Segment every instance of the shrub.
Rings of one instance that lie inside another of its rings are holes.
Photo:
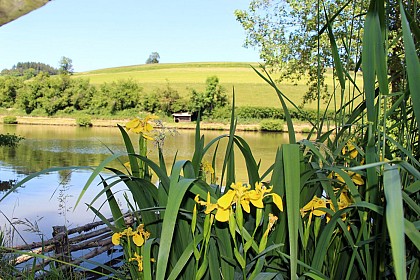
[[[17,124],[18,122],[17,123],[17,118],[14,116],[5,116],[3,119],[3,123],[6,124]]]
[[[76,120],[77,125],[81,127],[91,127],[93,125],[91,121],[91,118],[88,116],[80,116],[82,117],[78,117]]]
[[[147,112],[154,113],[155,113],[160,110],[160,103],[157,96],[155,92],[154,93],[146,94],[145,93],[142,97],[141,104],[141,109]]]
[[[285,120],[285,115],[283,109],[274,107],[250,106],[244,106],[235,108],[236,115],[238,119],[246,120],[253,119],[276,119]],[[303,108],[299,111],[293,108],[289,110],[290,115],[292,119],[304,121],[309,121],[316,122],[318,114],[316,110]],[[226,108],[226,110],[221,109],[217,109],[213,111],[213,116],[216,116],[218,118],[230,118],[231,111],[230,108]],[[334,120],[334,111],[328,111],[325,115],[325,120]],[[321,117],[323,117],[323,112],[321,112]]]
[[[47,114],[44,108],[37,108],[35,109],[31,112],[27,114],[30,114],[32,116],[39,116],[43,117],[48,115]]]
[[[113,115],[119,111],[122,111],[128,109],[137,108],[139,99],[142,94],[142,88],[139,83],[133,80],[129,79],[127,80],[120,80],[116,82],[107,83],[101,84],[96,94],[92,98],[92,105],[89,111],[93,114],[111,114]]]
[[[304,133],[309,133],[313,130],[309,127],[303,127],[301,132]]]
[[[282,120],[271,119],[267,119],[260,122],[260,130],[263,131],[272,131],[281,132],[283,131],[284,123]]]
[[[232,110],[230,107],[226,106],[222,107],[216,107],[212,112],[212,119],[229,119],[231,116]]]
[[[171,114],[177,112],[187,110],[187,101],[183,99],[180,95],[178,91],[170,86],[168,81],[165,88],[158,88],[151,97],[155,97],[158,102],[158,110],[168,116],[171,116]]]
[[[262,107],[246,106],[244,107],[240,107],[236,109],[237,115],[238,118],[242,118],[247,119],[251,118],[258,119],[265,119],[269,118],[276,119],[284,119],[284,113],[282,109],[273,107]]]
[[[132,109],[127,109],[120,111],[116,112],[114,115],[115,117],[120,118],[132,118],[138,115],[139,113],[139,109],[137,108],[130,108]]]

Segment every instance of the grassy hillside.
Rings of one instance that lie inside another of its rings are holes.
[[[143,86],[144,92],[150,92],[156,89],[165,87],[167,82],[172,87],[178,90],[181,95],[186,96],[190,94],[190,89],[204,90],[206,77],[214,75],[218,76],[221,84],[225,87],[230,95],[232,95],[232,89],[235,88],[236,102],[238,106],[261,106],[280,107],[275,91],[262,80],[254,71],[250,66],[250,63],[178,63],[176,64],[155,64],[131,66],[104,69],[74,74],[74,76],[88,78],[92,84],[100,84],[119,80],[130,79],[137,81]],[[304,76],[296,85],[291,82],[283,82],[278,86],[289,98],[298,104],[302,103],[302,97],[307,89],[306,83],[307,79]],[[316,104],[309,104],[307,108],[315,108]],[[253,66],[258,67],[258,64],[252,63]],[[330,88],[333,88],[332,82]]]

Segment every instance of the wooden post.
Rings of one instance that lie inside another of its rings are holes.
[[[53,237],[55,240],[55,257],[60,260],[69,263],[72,261],[70,249],[70,245],[68,241],[67,227],[63,226],[53,226]],[[57,267],[62,266],[62,264],[57,263],[56,265]]]

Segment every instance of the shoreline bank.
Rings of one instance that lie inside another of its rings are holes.
[[[76,118],[54,117],[43,117],[21,116],[16,116],[17,124],[34,125],[43,125],[66,126],[77,126]],[[116,127],[118,124],[123,126],[131,119],[98,119],[92,118],[91,121],[93,127]],[[229,130],[230,124],[201,121],[200,128],[203,130]],[[171,122],[163,122],[164,126],[168,128],[185,129],[195,129],[197,123],[193,122],[181,122],[177,123]],[[260,126],[257,122],[253,124],[238,124],[236,128],[237,131],[260,131]],[[300,133],[308,130],[312,127],[307,124],[295,124],[294,126],[295,132]],[[287,125],[285,124],[282,132],[287,132]],[[0,122],[3,123],[4,114],[0,118]]]

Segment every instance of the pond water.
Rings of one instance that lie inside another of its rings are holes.
[[[0,133],[16,134],[25,138],[16,148],[0,147],[0,181],[21,180],[29,174],[53,167],[82,166],[95,166],[111,155],[110,150],[114,152],[124,152],[124,146],[119,130],[115,127],[102,127],[84,128],[63,126],[0,125]],[[65,225],[70,228],[86,224],[95,220],[92,212],[86,210],[85,203],[89,203],[101,189],[97,181],[89,188],[80,205],[74,210],[75,203],[90,174],[89,170],[81,171],[64,170],[57,172],[52,172],[36,177],[0,202],[0,230],[11,229],[11,222],[22,236],[14,235],[14,245],[23,243],[22,237],[27,242],[40,241],[41,236],[45,239],[51,238],[52,226]],[[261,160],[261,174],[273,163],[277,148],[288,140],[287,135],[278,133],[239,132],[237,134],[246,140],[250,146],[256,161]],[[194,130],[179,130],[174,134],[167,134],[164,145],[164,152],[166,163],[171,164],[176,154],[178,159],[191,159],[194,149]],[[237,152],[237,181],[247,182],[245,164]],[[218,136],[227,133],[220,131],[201,131],[205,138],[205,143]],[[149,148],[149,158],[157,160],[156,148],[150,143]],[[222,156],[227,141],[222,141],[219,150]],[[216,170],[221,168],[223,155],[216,164]],[[106,204],[101,212],[109,214]],[[0,188],[0,199],[6,193]],[[212,153],[208,153],[208,162],[212,160]],[[94,207],[101,207],[102,199]],[[134,144],[137,135],[132,135]],[[119,192],[121,201],[123,192]]]

